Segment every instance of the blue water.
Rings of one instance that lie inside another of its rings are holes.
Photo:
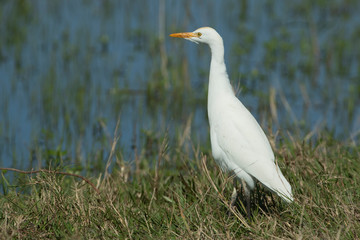
[[[82,1],[59,0],[49,1],[1,1],[0,56],[0,154],[2,166],[36,167],[43,164],[42,149],[62,149],[73,164],[75,160],[86,163],[100,155],[106,161],[117,120],[120,119],[119,140],[118,148],[125,160],[131,161],[134,157],[133,144],[141,148],[149,134],[160,138],[166,134],[173,135],[182,129],[188,119],[192,119],[192,135],[194,143],[208,146],[208,128],[206,114],[206,102],[200,101],[191,106],[188,102],[171,102],[171,95],[155,103],[156,107],[149,105],[150,98],[145,94],[149,82],[158,80],[162,62],[166,55],[167,89],[175,89],[176,81],[185,81],[197,99],[205,99],[210,55],[209,48],[178,39],[169,39],[168,34],[179,31],[192,31],[201,26],[213,26],[224,38],[227,67],[234,86],[240,85],[239,97],[266,129],[271,118],[268,95],[271,88],[276,91],[278,124],[273,118],[273,131],[279,130],[303,137],[312,131],[331,130],[338,139],[357,141],[360,124],[359,96],[360,88],[359,70],[360,4],[356,2],[321,3],[254,1],[109,1],[86,0]],[[182,79],[175,79],[173,67],[182,64],[188,69]],[[159,47],[162,43],[165,49],[162,57]],[[187,99],[187,90],[182,98]]]

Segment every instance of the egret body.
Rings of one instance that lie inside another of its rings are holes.
[[[208,44],[211,50],[211,59],[209,79],[208,98],[207,106],[210,129],[210,134],[212,153],[213,157],[223,170],[231,171],[239,178],[252,190],[255,186],[255,179],[262,183],[265,187],[274,192],[287,202],[293,201],[293,197],[291,187],[279,168],[275,163],[275,158],[268,140],[262,129],[252,115],[236,96],[230,83],[226,69],[224,58],[224,47],[222,38],[213,28],[207,27],[197,29],[193,32],[171,34],[170,37],[177,37],[186,39],[196,43],[203,43]],[[244,192],[250,196],[248,191]]]

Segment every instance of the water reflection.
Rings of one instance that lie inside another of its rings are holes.
[[[61,149],[68,158],[69,163],[90,163],[95,159],[106,160],[116,123],[120,117],[120,135],[119,148],[123,150],[124,159],[133,160],[133,146],[143,146],[152,135],[161,136],[166,132],[174,136],[191,118],[193,140],[208,147],[208,129],[206,115],[206,94],[210,53],[206,46],[198,47],[184,41],[171,41],[166,34],[177,31],[190,31],[202,26],[214,26],[224,38],[228,70],[234,86],[240,86],[240,98],[266,128],[270,124],[273,130],[285,129],[301,137],[314,130],[332,130],[337,138],[349,139],[349,133],[356,135],[360,125],[359,110],[359,46],[360,28],[359,3],[355,1],[329,3],[254,1],[161,1],[157,2],[141,1],[33,1],[20,0],[1,3],[0,52],[0,153],[3,166],[28,166],[32,160],[35,168],[41,159],[46,159],[47,150]]]

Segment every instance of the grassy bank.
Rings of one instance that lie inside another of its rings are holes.
[[[100,191],[98,195],[90,185],[77,178],[50,173],[42,173],[24,176],[19,175],[16,186],[7,184],[5,178],[8,174],[3,171],[2,182],[6,188],[0,199],[0,238],[5,239],[11,238],[26,239],[38,238],[105,239],[251,239],[257,238],[278,239],[354,239],[360,238],[360,195],[359,180],[360,164],[358,147],[338,142],[328,136],[318,137],[315,143],[296,141],[278,141],[275,151],[280,166],[292,185],[296,201],[288,206],[276,196],[258,187],[253,196],[253,217],[247,220],[239,202],[239,209],[233,212],[227,207],[232,189],[232,179],[220,171],[210,156],[203,155],[196,145],[192,146],[193,158],[186,157],[180,145],[173,147],[169,145],[166,139],[159,143],[158,151],[151,166],[145,155],[139,155],[136,164],[131,165],[122,160],[119,152],[113,151],[116,160],[111,174],[101,174],[90,179]],[[132,169],[132,165],[137,165],[137,169]]]

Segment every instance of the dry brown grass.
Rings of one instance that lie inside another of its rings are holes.
[[[159,144],[159,153],[153,158],[156,163],[152,168],[141,162],[150,160],[140,156],[139,171],[131,171],[130,165],[118,159],[112,173],[103,178],[92,179],[102,193],[96,194],[89,185],[76,179],[50,173],[41,173],[35,176],[28,177],[26,181],[19,182],[17,186],[7,186],[7,190],[0,200],[0,235],[2,239],[16,238],[21,239],[41,238],[132,239],[252,239],[356,239],[360,237],[360,199],[359,176],[360,166],[358,148],[349,146],[324,137],[314,144],[297,141],[291,141],[280,144],[276,151],[280,166],[293,187],[295,198],[294,204],[285,204],[276,196],[258,187],[254,194],[252,207],[253,215],[251,219],[246,219],[246,215],[240,206],[238,210],[233,210],[227,205],[231,195],[232,178],[221,172],[210,157],[199,154],[199,149],[193,147],[194,157],[190,159],[178,149],[169,149],[166,137]]]

